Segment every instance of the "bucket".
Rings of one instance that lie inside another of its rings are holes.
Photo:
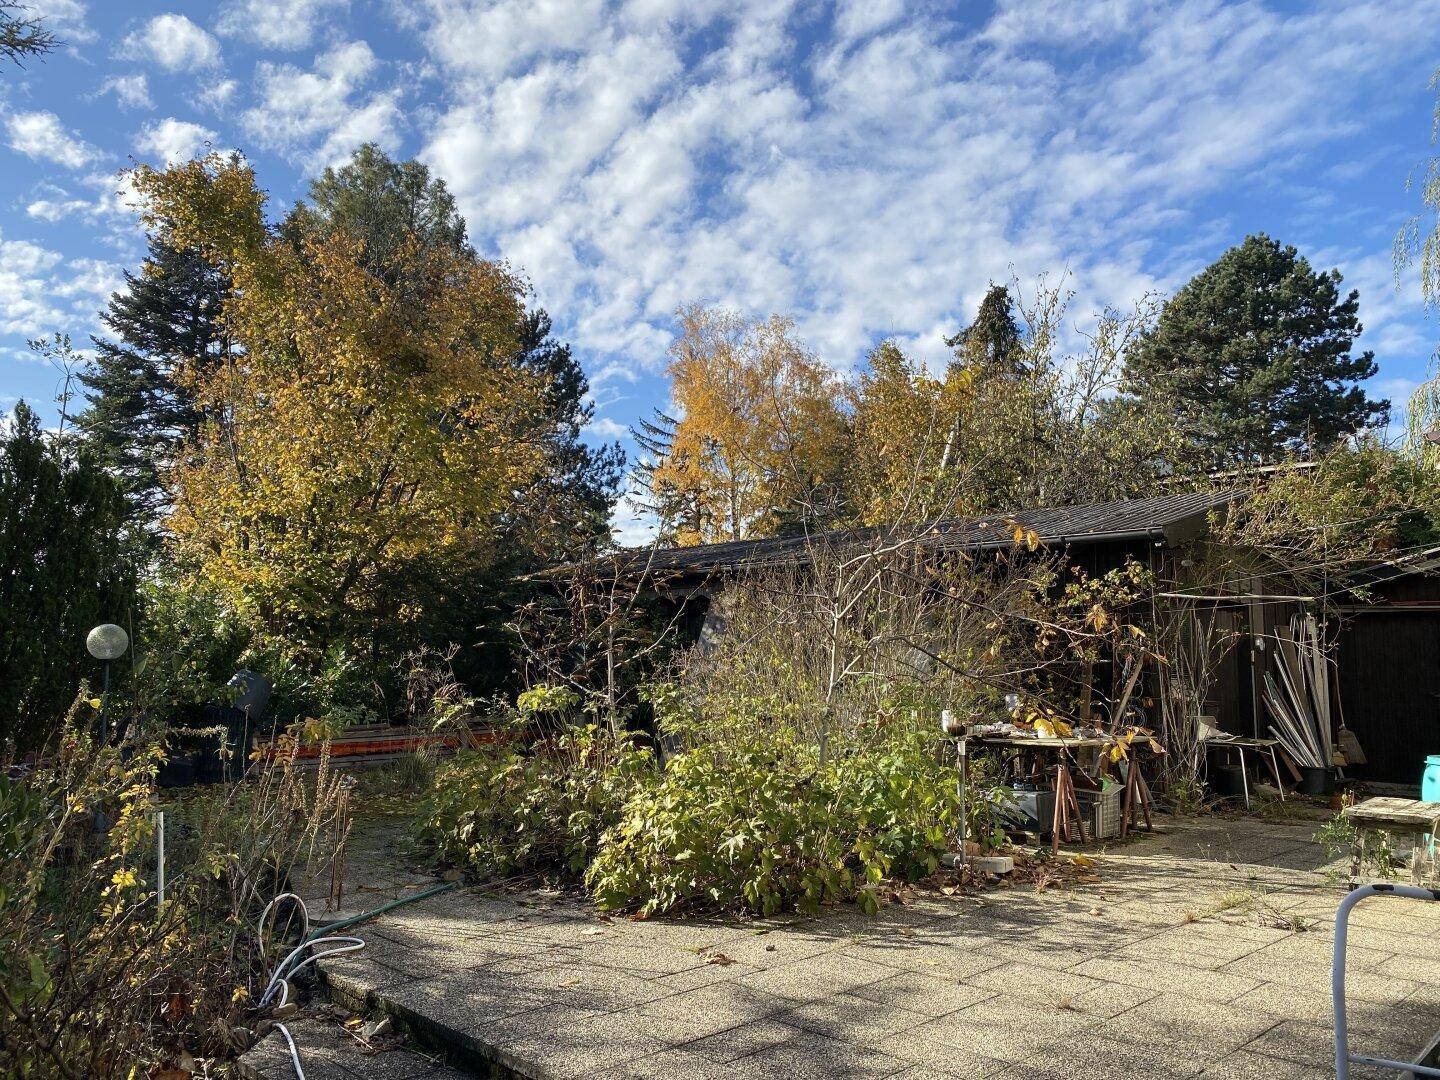
[[[1302,794],[1309,795],[1323,795],[1329,790],[1330,772],[1327,768],[1303,767],[1299,769],[1301,777],[1297,790]]]
[[[1210,768],[1208,779],[1213,793],[1220,798],[1242,798],[1245,791],[1244,775],[1238,766],[1217,766]]]
[[[1422,775],[1420,790],[1420,797],[1422,801],[1433,802],[1440,802],[1440,755],[1431,755],[1426,758],[1426,762]]]

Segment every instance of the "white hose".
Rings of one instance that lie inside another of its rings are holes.
[[[358,951],[366,946],[363,939],[351,936],[333,935],[309,940],[310,922],[307,905],[299,895],[291,892],[278,895],[268,903],[261,913],[257,925],[257,940],[263,952],[266,935],[266,922],[271,913],[282,901],[291,900],[299,907],[302,918],[302,941],[276,966],[256,1007],[265,1007],[278,989],[281,995],[276,1007],[288,1004],[289,979],[304,968],[322,958]],[[287,1042],[297,1080],[306,1080],[295,1042],[286,1025],[276,1022],[274,1026],[281,1032]],[[338,947],[314,952],[300,963],[294,963],[305,951],[327,942],[345,943]]]

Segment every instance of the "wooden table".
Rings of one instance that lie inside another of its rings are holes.
[[[1010,751],[1046,751],[1054,753],[1058,759],[1055,780],[1055,804],[1052,822],[1052,852],[1058,851],[1060,840],[1072,823],[1077,827],[1081,842],[1088,842],[1089,838],[1080,808],[1068,762],[1076,750],[1091,749],[1099,750],[1110,744],[1108,740],[1096,737],[1039,737],[988,735],[974,735],[969,738],[977,744]],[[1131,797],[1127,781],[1126,805],[1122,814],[1122,822],[1131,809]],[[1131,771],[1138,781],[1138,767],[1132,762]],[[1146,813],[1148,825],[1148,807]]]
[[[1434,836],[1440,833],[1440,803],[1389,797],[1373,797],[1344,808],[1343,815],[1355,828],[1355,838],[1352,844],[1352,857],[1350,889],[1356,888],[1363,858],[1366,832],[1398,833],[1421,836]],[[1421,860],[1426,844],[1421,841],[1416,844],[1412,860],[1412,878],[1419,884]]]

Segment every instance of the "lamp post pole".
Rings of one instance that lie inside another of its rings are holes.
[[[99,625],[90,631],[86,639],[86,647],[91,656],[103,663],[100,725],[104,737],[108,739],[110,735],[108,720],[108,696],[110,688],[112,662],[122,656],[128,650],[129,636],[123,628],[113,623]]]

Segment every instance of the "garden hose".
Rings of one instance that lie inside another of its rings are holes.
[[[257,1006],[265,1007],[278,990],[280,996],[277,1006],[288,1005],[289,979],[305,967],[323,958],[359,951],[365,947],[364,939],[347,935],[337,935],[332,931],[344,929],[399,907],[455,888],[455,883],[449,882],[389,902],[354,916],[327,924],[311,932],[308,908],[303,898],[291,891],[277,895],[264,908],[257,923],[257,938],[263,951],[267,928],[267,920],[283,901],[291,901],[299,908],[302,919],[302,940],[274,969]],[[277,1020],[274,1024],[286,1041],[297,1080],[306,1080],[295,1041],[287,1026]],[[325,943],[335,943],[338,947],[314,951],[306,959],[294,963],[305,952]]]

